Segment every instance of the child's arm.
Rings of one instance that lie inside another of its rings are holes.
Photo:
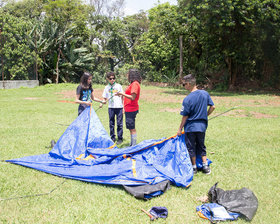
[[[120,96],[125,97],[133,101],[133,99],[134,101],[137,95],[136,93],[132,93],[131,95],[123,93],[124,92],[119,92],[115,94],[118,96]]]
[[[101,102],[99,106],[101,108],[104,106],[102,105],[107,103],[107,98],[103,97],[103,102],[106,102],[104,103]]]
[[[178,130],[177,133],[178,136],[181,136],[182,134],[182,130],[188,118],[188,116],[183,116]]]
[[[104,104],[107,102],[105,100],[101,100],[98,98],[94,97],[94,95],[92,91],[91,96],[92,101],[98,102]]]
[[[215,110],[215,106],[213,105],[209,107],[208,112],[207,111],[208,116]]]
[[[77,97],[76,98],[75,103],[82,104],[86,104],[84,105],[90,106],[91,104],[91,102],[89,101],[82,101],[78,98],[80,98],[80,94],[79,94],[75,96]]]

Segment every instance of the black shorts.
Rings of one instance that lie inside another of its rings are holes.
[[[137,111],[131,112],[125,112],[126,124],[126,128],[132,130],[130,129],[135,129],[135,119],[138,112],[138,109]]]
[[[198,155],[202,156],[206,156],[206,148],[204,143],[205,139],[205,132],[187,132],[185,136],[185,140],[188,151],[191,158],[194,157],[196,157]]]

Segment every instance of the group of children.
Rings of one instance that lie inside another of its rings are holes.
[[[86,71],[81,78],[80,84],[77,88],[76,93],[76,98],[75,102],[80,104],[78,108],[78,115],[82,114],[81,113],[86,107],[91,105],[92,101],[100,102],[100,107],[101,107],[108,102],[109,125],[110,129],[110,136],[112,141],[116,142],[115,127],[115,117],[117,121],[117,144],[121,144],[123,141],[123,112],[125,113],[126,123],[126,128],[130,130],[131,141],[130,146],[136,145],[137,139],[137,134],[136,130],[135,123],[136,116],[139,111],[139,105],[138,103],[140,95],[141,74],[139,70],[135,69],[130,69],[127,74],[128,80],[130,84],[124,92],[122,86],[118,83],[116,83],[116,76],[114,72],[107,72],[106,77],[108,83],[105,87],[102,95],[103,99],[102,100],[94,97],[91,81],[92,83],[92,75]]]
[[[125,115],[126,128],[129,129],[131,138],[130,146],[136,145],[137,139],[137,134],[135,126],[135,120],[139,110],[139,106],[138,102],[140,94],[141,74],[139,70],[135,69],[130,69],[127,75],[130,85],[123,91],[122,86],[116,82],[116,77],[114,72],[108,72],[106,76],[108,83],[103,90],[103,100],[94,97],[92,86],[92,75],[86,71],[81,78],[80,84],[77,88],[75,102],[80,104],[78,110],[78,115],[88,106],[90,106],[92,101],[100,102],[100,107],[101,107],[108,102],[109,123],[111,140],[116,141],[115,128],[115,116],[117,120],[117,144],[121,144],[123,141],[123,108]],[[215,107],[213,102],[208,92],[204,90],[197,89],[196,82],[196,78],[191,74],[190,74],[183,77],[182,82],[186,90],[190,91],[190,94],[184,98],[181,111],[182,119],[176,135],[181,136],[184,127],[185,133],[185,141],[192,162],[194,175],[197,173],[196,159],[197,155],[201,156],[203,164],[202,165],[202,172],[209,175],[211,172],[207,162],[205,142],[205,134],[208,124],[208,116],[214,111]]]

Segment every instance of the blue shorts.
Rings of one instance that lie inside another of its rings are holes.
[[[133,129],[135,129],[135,119],[138,112],[138,109],[137,111],[131,112],[125,112],[126,122],[126,128],[130,130]]]

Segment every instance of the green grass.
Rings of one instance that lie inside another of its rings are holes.
[[[87,183],[69,179],[50,194],[44,196],[0,201],[0,223],[149,223],[149,218],[142,212],[141,208],[148,210],[154,206],[164,206],[168,208],[169,214],[168,218],[154,221],[158,223],[210,223],[196,216],[195,207],[202,204],[196,198],[206,195],[211,186],[219,181],[219,187],[225,190],[239,189],[246,187],[252,190],[259,200],[259,208],[251,223],[279,223],[280,197],[279,190],[280,174],[280,111],[279,96],[264,93],[246,94],[211,92],[216,108],[214,116],[235,106],[240,106],[236,109],[210,121],[206,135],[206,144],[209,158],[213,161],[211,175],[206,176],[201,173],[195,176],[190,188],[186,189],[173,186],[170,190],[161,196],[148,201],[137,200],[120,187]],[[56,94],[65,90],[75,90],[77,85],[73,84],[39,86],[33,89],[25,88],[9,90],[0,90],[0,159],[3,160],[48,153],[51,139],[57,140],[67,127],[58,124],[70,124],[77,116],[77,105],[57,102],[64,99],[63,94]],[[140,112],[137,116],[137,126],[138,142],[147,139],[158,139],[176,134],[181,118],[179,114],[181,102],[186,94],[184,90],[146,86],[142,86],[140,105]],[[53,175],[16,165],[0,162],[0,199],[50,192],[65,179]],[[96,111],[104,126],[108,131],[108,118],[107,107]],[[125,128],[123,148],[129,144],[129,133]],[[248,223],[244,220],[240,219],[234,223]],[[104,86],[94,86],[98,90],[102,90]],[[66,100],[74,100],[74,98],[67,98]],[[99,107],[96,102],[94,108]]]

